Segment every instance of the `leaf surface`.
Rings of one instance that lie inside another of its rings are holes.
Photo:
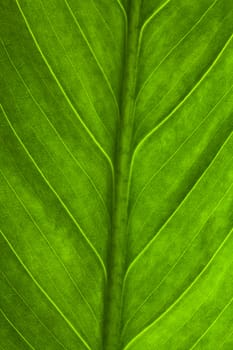
[[[1,79],[0,134],[0,349],[7,350],[143,350],[233,349],[233,272],[232,265],[233,239],[232,235],[233,207],[233,6],[232,0],[146,0],[33,0],[6,0],[0,4],[1,47],[0,52]]]

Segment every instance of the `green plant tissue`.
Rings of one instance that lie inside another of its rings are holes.
[[[233,345],[233,54],[233,0],[0,0],[0,328],[0,350],[233,350]]]

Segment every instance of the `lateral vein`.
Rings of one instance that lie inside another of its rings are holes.
[[[13,133],[22,147],[29,158],[48,186],[60,203],[74,223],[92,250],[95,254],[99,262],[102,267],[104,274],[106,280],[107,277],[107,272],[103,261],[96,249],[86,235],[81,227],[76,220],[73,215],[58,194],[39,167],[19,136],[6,114],[5,110],[3,109],[2,105],[0,105],[0,109],[2,109],[3,114],[5,118]]]
[[[162,231],[172,219],[180,209],[181,207],[191,195],[198,185],[202,180],[208,171],[213,165],[216,159],[220,153],[226,145],[231,138],[233,134],[233,132],[230,133],[230,134],[221,146],[218,151],[213,158],[204,171],[192,187],[190,191],[188,191],[188,192],[183,199],[179,204],[175,210],[169,217],[162,226],[156,234],[146,245],[140,252],[133,260],[128,267],[125,274],[124,279],[124,285],[126,282],[126,280],[130,272],[136,263],[150,247],[158,237],[161,233]]]
[[[233,297],[232,297],[217,316],[211,323],[205,331],[197,340],[189,350],[191,350],[195,348],[197,344],[201,341],[201,339],[205,337],[205,336],[208,332],[211,329],[221,316],[227,309],[231,304],[233,301]]]
[[[137,94],[135,103],[137,104],[137,102],[145,87],[147,85],[154,74],[163,63],[172,53],[192,32],[199,24],[204,18],[207,14],[214,6],[219,0],[215,0],[206,10],[202,15],[181,39],[171,48],[165,56],[152,71],[148,77],[142,85],[140,89]]]
[[[225,198],[232,188],[233,184],[233,182],[218,202],[217,204],[208,216],[204,223],[202,224],[200,228],[183,251],[182,253],[171,267],[166,274],[161,280],[158,285],[154,287],[152,291],[149,293],[145,299],[138,307],[134,312],[132,316],[127,320],[122,331],[122,334],[125,333],[126,329],[128,325],[138,312],[146,303],[149,299],[158,289],[167,278],[171,272],[172,272],[188,250],[192,245],[195,240],[200,234],[203,229],[209,220],[213,215]]]
[[[110,92],[113,98],[116,109],[118,112],[118,118],[119,116],[119,109],[117,99],[112,87],[106,74],[100,62],[91,46],[91,45],[84,32],[80,25],[80,24],[71,7],[68,1],[69,0],[64,0],[65,3],[73,19],[83,38],[94,59],[106,82]]]
[[[161,166],[150,178],[143,187],[140,192],[136,198],[130,213],[129,221],[130,221],[138,202],[146,189],[150,184],[153,180],[161,171],[176,155],[180,150],[191,138],[201,127],[210,116],[224,99],[231,91],[233,88],[233,84],[221,97],[213,107],[206,115],[194,130],[187,137],[180,145],[175,151]]]
[[[149,132],[141,139],[134,150],[132,158],[131,167],[132,168],[136,156],[140,149],[146,141],[150,137],[157,131],[175,114],[183,105],[186,101],[200,85],[212,70],[218,62],[229,45],[233,37],[233,33],[231,35],[221,50],[213,61],[209,67],[201,77],[196,83],[192,89],[186,95],[172,110],[164,119]]]
[[[7,316],[4,311],[0,308],[0,311],[3,316],[6,320],[16,332],[20,337],[28,346],[30,349],[35,350],[36,350],[31,344],[25,337],[18,329],[13,323]]]
[[[53,248],[48,239],[40,227],[37,223],[24,203],[21,199],[16,191],[11,184],[4,175],[0,169],[0,173],[6,182],[8,186],[15,196],[23,209],[35,227],[47,244],[49,248],[58,261],[59,263],[65,271],[68,277],[84,302],[87,306],[88,308],[97,323],[97,319],[95,314],[91,306],[77,284],[74,280],[70,273],[68,269],[65,265],[62,260],[57,253],[57,251]]]
[[[14,292],[22,301],[23,303],[31,312],[42,326],[45,327],[54,339],[64,350],[68,350],[68,349],[64,347],[64,346],[59,340],[56,335],[52,333],[52,332],[47,326],[40,318],[32,309],[27,303],[25,300],[17,290],[11,283],[5,274],[2,272],[3,277],[6,281],[6,282],[9,286]]]
[[[219,246],[209,261],[201,271],[189,285],[175,301],[157,318],[150,324],[147,326],[141,331],[133,338],[126,345],[123,350],[125,350],[129,349],[134,342],[139,338],[142,336],[149,330],[157,323],[175,307],[186,295],[191,289],[198,281],[204,273],[214,260],[226,243],[231,237],[233,231],[233,227],[230,231]]]
[[[35,278],[31,272],[24,263],[21,259],[20,257],[1,229],[0,228],[0,232],[2,236],[8,245],[10,249],[16,257],[19,262],[24,269],[35,284],[42,293],[46,298],[53,306],[60,316],[64,319],[67,324],[76,335],[78,337],[88,350],[92,350],[85,340],[84,339],[73,325],[53,300],[47,293],[40,284]]]
[[[41,49],[39,44],[33,33],[31,28],[25,15],[20,5],[18,0],[15,0],[27,28],[39,52],[49,71],[56,82],[58,86],[66,100],[68,104],[74,113],[89,136],[103,154],[106,158],[107,159],[110,166],[112,172],[114,172],[113,170],[113,166],[112,161],[110,157],[96,139],[92,133],[82,119],[65,91],[57,77],[44,54]]]
[[[53,130],[59,139],[62,144],[73,160],[85,175],[88,179],[97,195],[102,203],[102,204],[108,215],[109,215],[109,213],[103,198],[101,194],[97,188],[94,182],[91,178],[90,176],[80,163],[78,159],[75,157],[73,153],[65,142],[62,137],[41,106],[32,93],[21,74],[15,65],[4,43],[2,41],[2,45],[5,51],[10,63],[18,76],[22,82],[32,99],[37,107],[41,113],[45,118],[50,126]]]

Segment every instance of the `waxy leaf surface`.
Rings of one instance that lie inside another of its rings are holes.
[[[0,5],[0,292],[0,350],[9,350],[233,350],[233,134],[233,0],[1,0]]]

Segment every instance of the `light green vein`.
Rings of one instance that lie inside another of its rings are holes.
[[[64,346],[59,340],[56,335],[52,333],[52,332],[44,323],[39,317],[26,302],[24,299],[16,289],[11,283],[5,274],[2,271],[2,275],[6,282],[9,286],[14,292],[21,300],[23,303],[30,311],[35,317],[42,326],[45,327],[54,339],[63,349],[68,350],[68,349],[64,347]]]
[[[61,142],[64,147],[75,163],[78,166],[88,179],[88,180],[99,198],[102,204],[108,215],[109,215],[109,211],[103,198],[101,194],[97,188],[95,184],[89,175],[86,171],[82,166],[78,160],[74,155],[70,149],[66,144],[60,134],[57,130],[44,111],[36,99],[33,95],[30,89],[23,78],[19,71],[15,65],[3,41],[2,40],[2,45],[10,62],[10,63],[22,82],[32,99],[39,110],[45,118]]]
[[[5,110],[3,109],[2,105],[0,105],[0,109],[1,109],[5,118],[13,133],[33,164],[44,180],[45,182],[53,193],[74,223],[76,227],[77,227],[84,238],[94,253],[102,267],[104,273],[105,279],[107,278],[107,274],[104,262],[99,254],[96,249],[86,235],[66,205],[60,197],[56,191],[45,176],[26,147],[14,128],[6,114]]]
[[[117,100],[112,88],[112,87],[106,74],[96,55],[89,42],[82,28],[81,27],[77,18],[74,14],[74,13],[67,0],[64,0],[65,3],[71,15],[81,34],[86,44],[92,55],[106,82],[110,92],[113,98],[116,109],[118,113],[118,119],[119,117],[119,108]]]
[[[152,290],[141,304],[135,310],[133,314],[125,323],[124,327],[122,331],[122,336],[126,331],[126,329],[128,325],[132,320],[141,308],[145,305],[147,301],[166,280],[169,275],[175,268],[181,260],[185,254],[192,246],[197,237],[198,237],[205,226],[211,217],[212,217],[223,201],[232,188],[233,184],[233,183],[232,183],[214,208],[208,216],[204,223],[202,224],[200,228],[197,232],[193,237],[190,242],[186,247],[172,266],[161,280],[157,286]]]
[[[46,298],[53,306],[58,313],[63,319],[80,340],[85,346],[88,350],[91,350],[90,346],[87,343],[77,330],[56,304],[53,300],[42,287],[39,282],[38,282],[30,271],[21,259],[10,242],[9,241],[1,229],[0,228],[0,232],[2,236],[8,245],[10,249],[16,257],[19,262],[24,269],[35,284],[42,293]]]
[[[93,0],[91,0],[94,7],[101,18],[104,24],[111,36],[113,40],[114,45],[116,41],[113,33],[112,30],[105,19],[103,15],[97,6],[96,2]],[[120,55],[120,52],[119,53]]]
[[[192,89],[189,92],[175,108],[163,119],[161,123],[160,123],[154,128],[146,135],[143,138],[138,144],[134,152],[134,154],[138,151],[138,149],[142,147],[143,143],[154,133],[163,125],[174,115],[176,111],[180,109],[186,101],[201,84],[215,66],[218,62],[222,55],[225,51],[232,40],[233,34],[232,34],[225,44],[224,46],[212,63],[202,76],[196,83]],[[134,155],[133,154],[133,157],[134,159]]]
[[[233,301],[233,296],[229,301],[224,307],[218,315],[212,322],[205,331],[197,340],[189,350],[191,350],[195,348],[197,344],[202,340],[200,339],[203,339],[208,332],[214,325],[219,319],[222,315],[227,309],[231,304]]]
[[[233,35],[233,34],[232,34],[223,47],[217,56],[209,67],[198,81],[190,91],[182,100],[161,122],[146,135],[143,138],[138,144],[135,149],[132,156],[130,168],[130,172],[129,187],[131,182],[131,181],[134,162],[137,155],[139,151],[142,147],[143,145],[148,139],[150,137],[168,121],[183,105],[186,101],[201,84],[211,71],[218,62],[221,57],[229,45],[232,39]]]
[[[146,85],[148,85],[149,82],[154,74],[165,61],[173,52],[195,29],[202,21],[208,13],[215,5],[219,0],[215,0],[206,10],[198,20],[182,38],[173,46],[165,56],[153,70],[145,81],[142,85],[136,97],[136,99],[135,103],[137,104],[138,101]],[[142,121],[147,117],[145,116],[140,122],[140,123],[135,131],[135,133],[136,133],[142,123]]]
[[[134,259],[127,268],[124,279],[124,284],[125,284],[127,277],[132,269],[133,267],[137,262],[145,253],[151,246],[159,236],[163,230],[173,218],[191,195],[193,192],[197,187],[209,170],[212,167],[220,153],[221,153],[231,138],[233,134],[233,132],[231,132],[211,161],[204,171],[195,183],[191,189],[186,195],[183,200],[179,204],[175,210],[169,217],[157,233],[147,244],[141,251]]]
[[[135,141],[137,138],[137,134],[140,130],[141,127],[147,118],[151,119],[152,113],[153,113],[162,105],[164,101],[166,101],[167,96],[172,92],[170,91],[177,91],[175,90],[179,88],[179,83],[182,82],[182,78],[183,78],[185,74],[190,75],[190,74],[186,69],[181,76],[176,80],[175,84],[170,87],[158,102],[159,103],[155,103],[152,108],[148,109],[140,119],[140,121],[138,124],[136,129],[135,130]],[[215,35],[216,37],[216,31],[209,40],[209,42],[214,39]],[[144,136],[145,135],[142,135],[142,139]],[[182,95],[181,98],[184,98]],[[156,125],[153,127],[156,128]],[[206,14],[202,15],[205,16],[205,15]],[[145,93],[144,96],[145,98]]]
[[[35,45],[39,52],[49,71],[56,82],[58,86],[66,100],[68,104],[76,116],[87,133],[92,140],[108,161],[109,164],[113,175],[114,172],[113,165],[111,159],[100,144],[86,125],[78,113],[76,109],[69,98],[53,70],[42,51],[38,42],[36,38],[33,33],[28,21],[20,5],[18,0],[15,0],[26,26],[35,44]]]
[[[212,288],[206,293],[203,296],[201,303],[197,304],[198,307],[190,314],[189,315],[188,319],[186,319],[185,323],[182,324],[181,327],[176,328],[176,332],[177,332],[184,328],[190,321],[199,311],[203,306],[205,304],[208,302],[209,298],[213,298],[214,294],[216,295],[216,291],[218,291],[218,289],[219,285],[218,285],[214,287],[216,288]],[[165,343],[163,343],[163,346],[174,336],[172,335],[167,338]],[[224,279],[226,274],[222,274],[221,276],[221,280]],[[231,264],[227,271],[228,271],[232,268],[232,264]]]
[[[81,297],[84,302],[95,320],[97,323],[97,319],[95,314],[91,306],[82,292],[77,284],[74,280],[64,263],[57,253],[57,252],[52,246],[46,236],[41,229],[23,202],[16,191],[7,179],[1,170],[0,169],[0,173],[4,179],[10,189],[13,193],[16,198],[37,230],[40,234],[47,244],[49,248],[58,261],[59,263],[65,271],[68,277],[72,283],[78,293]]]
[[[147,332],[153,327],[175,307],[187,294],[198,281],[204,273],[212,263],[218,254],[224,246],[231,236],[231,235],[233,231],[233,227],[230,231],[219,246],[209,261],[201,271],[190,284],[185,290],[164,312],[149,325],[147,326],[134,337],[129,342],[124,348],[123,350],[126,350],[130,348],[132,344],[136,342],[138,338],[142,337]]]
[[[24,336],[17,328],[7,316],[1,308],[0,307],[0,311],[3,316],[6,320],[16,332],[20,337],[28,346],[30,349],[35,350],[36,350]]]
[[[76,74],[78,73],[79,73],[74,65],[63,44],[62,41],[56,31],[49,17],[43,2],[40,0],[41,6],[43,9],[43,11],[48,21],[49,25],[57,40],[57,41],[61,47],[71,66],[74,70],[75,71],[76,75],[80,82],[84,91],[85,91],[90,107],[91,105],[93,109],[96,117],[98,119],[109,138],[111,136],[110,131],[106,126],[103,121],[100,117],[99,113],[98,113],[91,97],[82,79],[80,74]]]
[[[137,51],[137,66],[138,64],[141,47],[143,35],[144,31],[146,27],[152,19],[156,17],[171,0],[167,0],[157,9],[154,12],[144,23],[141,28],[139,34],[138,44]],[[136,108],[137,96],[136,94],[134,105],[134,111]]]
[[[128,17],[125,9],[120,0],[116,0],[116,2],[121,10],[123,15],[126,26],[127,26],[128,21]]]
[[[227,335],[219,348],[219,350],[222,349],[226,342],[227,343],[229,340],[233,335],[233,331],[231,332],[229,332],[231,333]],[[229,350],[229,347],[228,348]]]
[[[171,1],[172,0],[167,0],[158,8],[146,19],[141,28],[139,35],[139,45],[140,47],[141,43],[144,31],[148,24],[163,10]]]
[[[147,25],[151,20],[153,18],[159,14],[163,9],[171,0],[167,0],[155,11],[154,12],[145,22],[142,26],[139,33],[139,36],[137,48],[137,54],[136,61],[137,63],[135,77],[136,75],[136,81],[137,79],[138,65],[140,53],[142,41],[143,35],[144,30]],[[134,110],[133,117],[135,114],[137,98],[137,94],[134,102]]]
[[[202,126],[215,110],[222,102],[226,96],[230,93],[233,87],[233,84],[221,97],[217,102],[211,109],[197,126],[191,133],[180,145],[176,150],[162,165],[149,179],[143,187],[136,198],[133,206],[130,213],[129,220],[128,222],[130,222],[138,202],[140,199],[142,195],[153,180],[161,171],[177,154],[182,148]]]

